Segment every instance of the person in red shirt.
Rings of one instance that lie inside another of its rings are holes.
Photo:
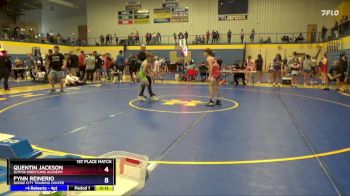
[[[84,80],[86,66],[85,63],[85,56],[84,51],[81,51],[80,56],[79,54],[79,59],[78,63],[79,67],[78,78],[79,76],[80,80]]]
[[[112,60],[109,53],[105,53],[103,56],[103,67],[105,71],[107,74],[108,81],[109,80],[111,80],[110,74],[110,70],[112,65]]]

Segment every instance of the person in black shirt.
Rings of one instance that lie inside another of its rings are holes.
[[[10,75],[11,69],[11,62],[8,56],[7,57],[7,52],[3,49],[1,47],[0,52],[0,81],[1,81],[3,77],[4,81],[4,90],[11,90],[9,89],[8,80]]]
[[[260,83],[262,79],[262,75],[263,63],[263,59],[261,54],[258,54],[257,59],[255,61],[256,68],[257,74],[257,80],[258,82],[256,83]]]
[[[54,53],[49,56],[50,66],[51,66],[51,70],[49,74],[49,83],[51,84],[52,88],[50,92],[51,93],[55,92],[55,83],[60,83],[60,92],[64,92],[63,85],[64,83],[62,79],[64,78],[64,73],[62,69],[66,69],[65,58],[63,54],[59,52],[59,48],[58,46],[54,46]]]
[[[239,63],[238,65],[234,66],[234,70],[240,70],[243,72],[241,73],[235,73],[234,76],[234,85],[239,85],[239,83],[238,79],[242,79],[243,85],[246,85],[245,79],[245,75],[244,71],[246,68],[244,64],[245,63]]]
[[[69,66],[69,71],[73,76],[77,76],[79,71],[78,69],[78,65],[79,57],[74,53],[72,52],[74,51],[71,51],[69,56],[68,59],[70,67]]]
[[[344,92],[347,92],[348,90],[348,85],[350,73],[349,66],[349,62],[345,52],[342,52],[340,55],[339,59],[339,63],[344,75],[343,88],[344,86]]]
[[[339,91],[340,84],[344,81],[344,72],[341,67],[339,61],[335,60],[337,61],[334,61],[332,66],[329,71],[327,75],[326,84],[325,83],[326,87],[322,90],[329,90],[329,82],[333,82],[332,81],[336,82],[335,90],[338,91]]]
[[[101,56],[96,52],[98,51],[93,51],[93,53],[92,53],[95,59],[95,77],[97,81],[101,81],[102,69],[103,62]]]

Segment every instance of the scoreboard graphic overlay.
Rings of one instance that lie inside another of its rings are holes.
[[[113,187],[116,183],[115,169],[116,165],[115,159],[74,159],[69,158],[65,159],[8,159],[7,163],[8,165],[8,175],[7,182],[11,191],[94,191],[98,190],[113,191]]]

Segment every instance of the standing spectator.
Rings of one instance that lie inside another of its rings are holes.
[[[109,34],[107,34],[105,39],[106,41],[106,45],[108,45],[110,41],[110,39]]]
[[[47,54],[45,54],[45,68],[47,73],[51,72],[50,71],[50,66],[51,68],[50,63],[49,56],[52,55],[53,52],[52,49],[49,49]]]
[[[79,64],[79,72],[78,77],[80,77],[80,80],[84,80],[86,67],[85,60],[85,56],[84,51],[81,51],[79,57],[78,66]]]
[[[11,62],[8,56],[7,57],[7,52],[3,49],[1,47],[0,51],[1,55],[0,56],[0,82],[3,78],[4,80],[4,90],[10,90],[8,83],[9,75],[10,77],[11,67]]]
[[[215,43],[216,39],[216,32],[213,30],[211,35],[212,37],[211,43],[213,43],[211,44]]]
[[[140,40],[139,33],[140,32],[136,31],[135,36],[135,42],[136,44],[140,44]]]
[[[347,92],[348,91],[348,87],[349,73],[350,72],[349,68],[349,64],[348,59],[345,52],[342,52],[340,55],[339,59],[339,63],[344,76],[343,86],[344,88],[344,92]]]
[[[34,72],[35,66],[34,68],[35,64],[35,61],[32,54],[30,53],[28,53],[27,56],[26,63],[27,71],[29,72],[30,76],[34,82],[35,79]]]
[[[216,31],[216,43],[218,43],[220,38],[220,35],[218,31]]]
[[[250,37],[251,43],[253,43],[255,38],[255,32],[254,27],[251,32]]]
[[[208,45],[210,38],[210,34],[209,29],[206,33],[206,42]]]
[[[295,53],[294,51],[293,56],[290,62],[291,66],[290,65],[291,69],[291,73],[292,79],[291,84],[292,82],[291,87],[293,88],[297,88],[298,81],[298,77],[300,70],[300,64],[296,51]]]
[[[282,58],[280,54],[278,54],[280,53],[276,54],[276,56],[273,61],[273,66],[272,79],[273,87],[275,87],[277,83],[277,88],[278,87],[280,87],[281,79],[281,74],[282,62]]]
[[[326,84],[325,83],[327,79],[328,65],[328,57],[327,53],[324,53],[323,57],[320,62],[319,64],[321,75],[322,80],[322,84]]]
[[[328,30],[324,25],[322,26],[321,35],[322,41],[325,42],[326,40],[326,34]]]
[[[248,71],[246,75],[247,75],[247,79],[248,83],[251,83],[253,78],[253,73],[250,72],[255,71],[255,61],[251,58],[253,57],[249,56],[248,57],[246,61],[246,70]]]
[[[100,38],[100,44],[103,45],[104,45],[104,43],[105,39],[103,35],[101,35]]]
[[[305,86],[310,84],[310,77],[313,65],[312,66],[313,62],[312,63],[311,59],[310,55],[307,54],[305,59],[303,63],[303,67],[304,81],[304,86]]]
[[[262,55],[260,54],[258,54],[257,59],[255,61],[256,68],[257,74],[257,83],[261,83],[262,76],[263,60]]]
[[[114,38],[117,46],[118,44],[119,46],[119,39],[116,34],[114,34]]]
[[[230,44],[231,42],[232,33],[230,29],[227,34],[228,43]]]
[[[117,68],[119,73],[119,82],[123,83],[121,82],[123,82],[123,78],[125,66],[125,58],[123,54],[123,52],[124,51],[120,50],[118,55],[116,59]]]
[[[86,66],[87,81],[93,82],[93,77],[95,66],[96,61],[95,56],[94,58],[92,54],[88,54],[85,59],[85,62],[84,63]]]
[[[96,81],[101,81],[102,70],[103,62],[101,57],[96,51],[92,51],[94,52],[92,53],[94,58],[95,58],[95,65],[94,69],[95,73],[95,77]]]
[[[314,44],[316,41],[317,33],[315,28],[313,28],[311,32],[311,40]]]
[[[161,34],[159,31],[157,34],[158,40],[158,44],[161,44],[161,39],[162,41]]]
[[[105,53],[104,55],[103,53],[103,67],[105,72],[107,76],[107,79],[110,80],[111,80],[111,78],[110,73],[111,75],[112,60],[109,53]]]
[[[70,72],[72,76],[77,76],[79,71],[78,67],[79,57],[74,53],[72,52],[74,51],[70,51],[70,54],[68,58],[69,63],[70,67],[69,72]]]
[[[244,32],[242,28],[241,30],[240,36],[241,42],[242,44],[244,40]]]
[[[177,34],[174,32],[173,36],[174,38],[175,45],[177,45]]]
[[[189,43],[187,42],[188,38],[189,35],[187,31],[185,31],[184,36],[184,37],[186,41],[186,44]]]

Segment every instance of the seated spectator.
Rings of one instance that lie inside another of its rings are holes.
[[[234,76],[234,85],[239,85],[239,83],[238,79],[242,79],[243,85],[246,85],[245,78],[245,74],[244,72],[246,68],[244,65],[245,64],[239,63],[238,65],[234,66],[234,70],[239,70],[243,72],[241,73],[235,73]]]
[[[23,80],[24,78],[24,73],[25,69],[22,61],[17,57],[16,57],[14,61],[14,65],[13,68],[15,80],[16,80],[18,79],[18,75],[20,75]]]
[[[193,61],[190,61],[186,67],[186,69],[187,81],[191,81],[196,80],[198,72]]]
[[[304,38],[301,32],[298,37],[295,38],[295,43],[303,42],[304,40]]]
[[[200,77],[201,77],[201,81],[203,82],[207,79],[208,75],[208,68],[205,64],[205,62],[201,62],[203,63],[200,65],[198,69],[199,69]]]
[[[336,82],[335,91],[339,91],[340,86],[341,84],[344,80],[344,73],[342,69],[341,68],[340,64],[338,60],[337,60],[335,61],[334,61],[332,66],[327,75],[326,84],[325,83],[326,87],[322,90],[330,90],[329,87],[329,83],[332,82]]]

